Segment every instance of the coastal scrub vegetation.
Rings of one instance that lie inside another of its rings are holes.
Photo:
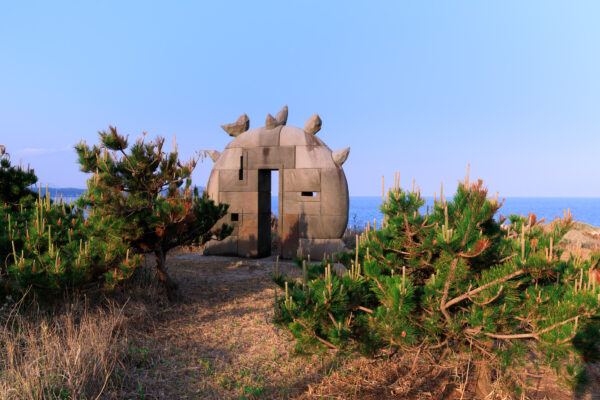
[[[326,261],[312,265],[301,260],[302,279],[274,273],[274,279],[285,295],[276,298],[274,322],[290,332],[295,341],[292,353],[299,354],[328,351],[355,351],[369,355],[396,352],[430,358],[437,363],[468,363],[475,366],[477,384],[482,396],[487,396],[494,386],[515,394],[523,394],[528,390],[531,377],[544,366],[551,368],[565,385],[582,388],[586,378],[586,362],[598,360],[600,333],[600,289],[596,268],[600,259],[597,253],[585,260],[575,254],[561,259],[562,250],[556,245],[572,225],[572,216],[566,211],[564,218],[544,226],[532,215],[495,218],[501,206],[497,196],[489,198],[481,180],[471,184],[467,179],[460,184],[452,200],[439,197],[432,208],[423,213],[424,201],[418,190],[404,191],[397,184],[388,192],[381,208],[385,218],[380,228],[367,228],[356,240],[355,250],[337,255],[341,265]]]
[[[54,297],[65,290],[102,286],[106,289],[113,289],[118,283],[130,278],[143,261],[143,253],[152,252],[156,257],[157,275],[166,287],[170,299],[176,295],[176,285],[167,273],[166,254],[174,246],[204,242],[212,238],[221,239],[232,231],[226,224],[214,226],[227,212],[227,205],[217,204],[191,187],[191,174],[196,165],[196,158],[184,163],[179,162],[177,151],[163,152],[164,139],[145,142],[144,138],[138,139],[127,153],[128,143],[124,136],[118,134],[116,128],[110,127],[108,131],[99,132],[101,144],[88,147],[84,142],[75,146],[82,171],[92,174],[87,183],[87,191],[74,203],[44,195],[41,186],[37,192],[31,187],[38,181],[34,171],[21,165],[12,165],[9,154],[4,147],[0,147],[0,292],[2,302],[8,294],[18,297],[28,291],[43,297]]]
[[[47,195],[42,197],[42,188],[37,194],[29,187],[37,181],[34,171],[30,169],[12,165],[8,154],[3,147],[0,164],[2,194],[0,200],[0,289],[3,301],[8,293],[20,298],[27,290],[43,297],[54,296],[62,291],[71,288],[83,287],[91,283],[102,281],[106,277],[117,273],[120,278],[129,277],[141,260],[141,255],[129,255],[127,243],[120,237],[99,235],[95,225],[90,223],[81,209],[60,199],[51,200]],[[105,280],[108,287],[117,281]]]

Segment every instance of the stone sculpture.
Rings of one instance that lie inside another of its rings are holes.
[[[215,163],[207,185],[208,194],[216,201],[229,204],[229,213],[222,221],[234,226],[233,234],[225,240],[208,242],[205,247],[205,255],[236,255],[246,257],[267,257],[271,250],[271,171],[279,170],[279,215],[278,232],[281,239],[281,257],[292,258],[300,254],[310,255],[312,259],[321,259],[343,249],[341,238],[347,226],[349,203],[347,182],[342,166],[348,156],[350,147],[332,152],[315,134],[321,129],[322,121],[316,113],[307,120],[304,129],[287,126],[288,109],[286,105],[275,117],[268,115],[264,127],[249,130],[249,120],[245,113],[234,123],[221,126],[228,134],[235,137],[221,153],[214,150],[207,153]]]

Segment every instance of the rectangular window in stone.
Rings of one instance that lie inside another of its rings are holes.
[[[234,222],[238,222],[239,220],[239,214],[237,213],[232,213],[231,216],[231,221]]]
[[[314,192],[301,192],[301,196],[306,197],[314,197]]]
[[[240,166],[239,170],[238,175],[239,180],[243,180],[243,156],[240,156]]]

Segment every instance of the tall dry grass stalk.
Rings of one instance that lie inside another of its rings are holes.
[[[96,399],[117,383],[113,375],[116,366],[125,351],[122,308],[110,302],[107,307],[88,310],[85,306],[77,305],[53,316],[37,311],[18,312],[19,304],[14,305],[10,310],[5,310],[0,329],[0,399],[32,399],[75,398]]]

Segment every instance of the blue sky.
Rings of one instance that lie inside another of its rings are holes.
[[[471,178],[481,177],[493,192],[499,191],[502,196],[600,196],[600,2],[507,1],[275,2],[221,1],[195,2],[60,2],[52,2],[0,2],[0,144],[6,145],[14,160],[21,158],[35,168],[41,182],[57,186],[84,187],[86,176],[78,171],[72,146],[81,139],[97,143],[97,131],[112,125],[134,138],[143,132],[166,137],[169,144],[175,135],[183,158],[191,157],[197,149],[223,149],[230,139],[219,127],[246,112],[253,127],[262,126],[267,113],[275,113],[286,103],[289,107],[288,125],[303,126],[308,116],[319,112],[324,124],[318,135],[333,149],[352,146],[345,168],[351,195],[380,195],[382,174],[391,184],[395,171],[401,172],[401,184],[409,188],[414,178],[424,194],[433,194],[441,183],[451,192],[471,164]],[[209,160],[199,164],[193,178],[195,183],[204,186],[213,163]]]

